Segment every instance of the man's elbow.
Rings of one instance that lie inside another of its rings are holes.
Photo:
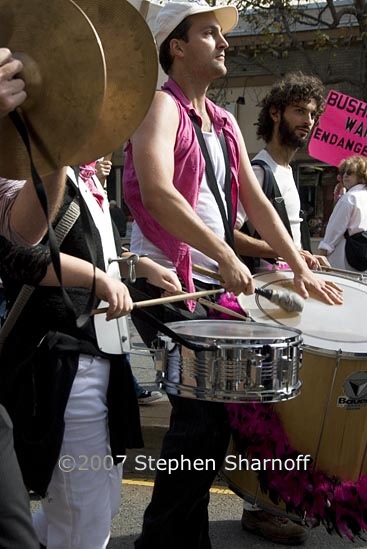
[[[158,194],[152,194],[142,194],[142,202],[145,209],[154,217],[155,217],[163,212],[165,199]]]

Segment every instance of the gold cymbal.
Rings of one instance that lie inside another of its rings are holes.
[[[156,46],[150,30],[142,15],[126,0],[75,0],[92,22],[101,40],[105,56],[107,72],[107,86],[105,98],[99,120],[95,130],[88,140],[77,152],[70,163],[75,165],[87,163],[116,150],[129,138],[142,121],[150,106],[156,87],[158,72],[158,63]]]
[[[9,48],[24,64],[24,71],[21,76],[25,79],[28,98],[18,110],[25,122],[29,131],[35,166],[41,175],[46,174],[58,167],[69,164],[70,158],[85,142],[94,129],[102,109],[106,86],[106,68],[102,46],[94,27],[81,9],[71,0],[0,0],[0,26],[1,46]],[[16,179],[22,179],[30,177],[29,159],[24,145],[8,116],[0,120],[0,176]]]

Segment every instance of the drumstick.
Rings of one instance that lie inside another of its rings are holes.
[[[259,295],[280,306],[280,307],[288,312],[302,312],[304,305],[304,300],[298,294],[284,291],[275,290],[259,288],[255,288],[255,293]],[[194,265],[193,267],[193,271],[206,275],[212,278],[223,282],[223,279],[220,274],[214,272],[200,266]]]
[[[170,296],[136,302],[133,303],[133,308],[140,308],[147,307],[186,300],[191,299],[197,299],[201,297],[223,293],[225,290],[222,288],[219,289],[211,290],[206,290],[189,293],[182,292],[177,295],[177,294]],[[108,312],[108,307],[100,307],[102,308],[92,310],[92,314],[99,314]]]
[[[359,277],[357,276],[364,278],[367,276],[365,275],[364,275],[360,272],[353,271],[335,268],[330,266],[321,266],[321,269],[324,270],[329,271],[333,271],[337,273],[349,275],[354,275],[355,277]]]
[[[250,321],[249,317],[247,317],[228,308],[218,304],[202,298],[198,298],[198,302],[208,307],[219,311],[225,313],[234,317],[245,321]]]

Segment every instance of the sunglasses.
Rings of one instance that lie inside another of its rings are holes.
[[[349,169],[342,171],[340,171],[340,175],[345,175],[349,176],[354,174],[355,172],[353,170]]]

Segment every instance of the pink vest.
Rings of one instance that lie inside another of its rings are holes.
[[[174,151],[175,161],[173,184],[195,210],[197,204],[200,184],[205,170],[205,162],[189,115],[193,114],[201,121],[199,116],[174,80],[169,79],[162,89],[173,97],[177,105],[180,119]],[[192,268],[190,254],[190,247],[184,242],[180,241],[165,231],[143,206],[138,182],[132,160],[132,146],[129,141],[126,150],[126,158],[124,166],[123,179],[124,198],[129,208],[131,213],[145,237],[162,250],[175,266],[178,275],[186,286],[187,292],[195,291],[192,275]],[[227,146],[230,160],[233,213],[233,226],[236,219],[238,195],[239,148],[237,142],[237,132],[227,112],[206,98],[206,107],[215,131],[218,135],[223,131]]]

